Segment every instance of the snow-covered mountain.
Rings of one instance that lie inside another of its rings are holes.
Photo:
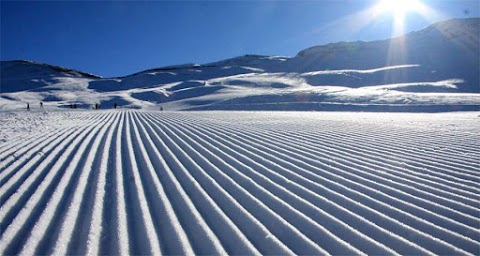
[[[75,103],[82,107],[89,107],[97,102],[107,109],[115,103],[122,107],[143,108],[158,108],[160,104],[165,109],[183,110],[202,109],[268,109],[297,110],[365,110],[387,111],[404,110],[408,111],[463,110],[478,110],[480,103],[480,18],[450,20],[434,24],[422,30],[387,40],[368,42],[342,42],[312,47],[300,52],[294,57],[247,55],[204,65],[192,64],[151,69],[123,77],[103,78],[90,74],[60,67],[28,61],[1,61],[0,105],[2,109],[21,108],[27,103],[43,102],[50,107],[60,107]]]

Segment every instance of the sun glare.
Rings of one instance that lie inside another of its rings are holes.
[[[420,0],[380,0],[373,8],[373,16],[376,17],[390,15],[393,19],[392,30],[393,28],[393,35],[400,35],[405,32],[404,28],[407,21],[406,20],[407,14],[412,13],[420,15],[424,17],[429,16],[431,12],[427,6],[423,4]]]
[[[404,22],[405,15],[410,12],[414,12],[421,13],[424,5],[418,0],[381,0],[375,8],[376,15],[390,14],[393,15],[396,22]]]
[[[374,19],[381,16],[389,16],[393,19],[392,28],[392,37],[402,35],[406,32],[405,28],[407,21],[408,14],[417,14],[426,17],[431,13],[430,9],[419,0],[380,0],[373,8],[373,17]],[[406,47],[406,43],[403,37],[397,37],[390,41],[387,58],[387,65],[409,64],[407,62],[405,51]],[[405,74],[395,74],[402,76]]]
[[[330,26],[344,24],[352,33],[356,33],[369,26],[379,27],[383,38],[383,33],[389,29],[385,27],[391,22],[390,35],[391,40],[386,58],[388,65],[399,65],[408,64],[405,51],[407,42],[403,36],[407,33],[406,28],[413,23],[417,22],[421,19],[432,22],[437,20],[441,20],[443,16],[441,12],[433,9],[422,1],[428,2],[425,0],[378,0],[372,5],[354,14],[343,17],[329,24]]]

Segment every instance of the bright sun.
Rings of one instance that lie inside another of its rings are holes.
[[[428,14],[428,8],[418,0],[380,0],[373,8],[373,14],[372,19],[381,16],[390,16],[393,18],[392,31],[392,37],[402,35],[405,33],[405,27],[407,22],[406,18],[409,13],[421,14],[422,16]],[[395,40],[391,40],[390,43],[387,59],[388,63],[394,64],[396,63],[406,63],[405,46],[405,42],[402,37],[399,37]]]
[[[423,0],[376,0],[376,4],[375,4],[361,12],[360,13],[355,20],[354,27],[362,28],[373,23],[377,26],[380,25],[384,26],[387,21],[392,21],[391,32],[391,39],[386,59],[388,64],[397,65],[401,63],[405,64],[407,59],[405,51],[407,42],[403,36],[406,32],[406,30],[411,20],[411,23],[417,22],[419,17],[420,17],[426,20],[433,20],[436,18],[440,17],[440,14],[421,1]]]
[[[377,14],[391,13],[394,17],[397,22],[403,22],[405,15],[409,12],[420,12],[423,7],[422,3],[418,0],[383,0],[378,3],[375,9]]]

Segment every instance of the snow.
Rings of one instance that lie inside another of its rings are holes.
[[[260,255],[327,255],[395,255],[420,254],[477,255],[480,247],[480,76],[479,41],[480,19],[460,19],[437,23],[423,30],[388,40],[369,42],[343,42],[309,48],[292,57],[248,55],[202,65],[190,64],[151,69],[123,77],[104,78],[62,67],[28,61],[2,61],[0,76],[0,255],[81,254]],[[402,46],[404,61],[386,59],[390,51]],[[98,102],[102,110],[91,109]],[[74,103],[79,109],[69,109]]]
[[[0,254],[240,254],[249,255],[272,254],[423,254],[477,255],[480,247],[480,144],[480,112],[422,113],[303,112],[233,111],[186,112],[131,110],[56,110],[45,109],[29,111],[0,111]]]

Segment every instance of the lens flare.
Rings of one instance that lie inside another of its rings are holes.
[[[383,25],[384,21],[388,20],[392,21],[390,39],[388,47],[385,53],[385,65],[390,66],[403,65],[416,63],[410,63],[407,55],[408,41],[402,35],[406,35],[406,26],[409,17],[418,16],[431,23],[447,18],[442,12],[435,10],[420,0],[379,0],[369,7],[353,14],[339,18],[317,29],[314,33],[319,33],[334,27],[340,27],[348,29],[348,33],[357,33],[367,27],[372,26]],[[407,74],[401,74],[398,72],[390,72],[395,74],[399,73],[398,76],[407,76]],[[387,76],[385,79],[388,80]]]
[[[390,13],[394,16],[395,20],[399,22],[403,22],[406,14],[410,12],[416,12],[420,13],[424,9],[424,5],[418,0],[383,0],[377,4],[375,8],[375,12],[380,15],[381,14]]]
[[[373,16],[376,17],[383,15],[392,15],[394,20],[393,29],[393,35],[399,35],[404,33],[405,22],[405,18],[408,13],[415,13],[425,17],[431,16],[431,10],[419,0],[382,0],[373,7]]]
[[[372,7],[373,18],[375,19],[381,16],[389,15],[393,18],[392,29],[392,37],[405,34],[405,27],[407,14],[412,13],[418,14],[427,19],[434,16],[433,11],[419,0],[382,0]],[[387,60],[387,65],[392,65],[407,64],[406,53],[405,51],[407,47],[404,37],[397,37],[391,39],[388,51]]]

